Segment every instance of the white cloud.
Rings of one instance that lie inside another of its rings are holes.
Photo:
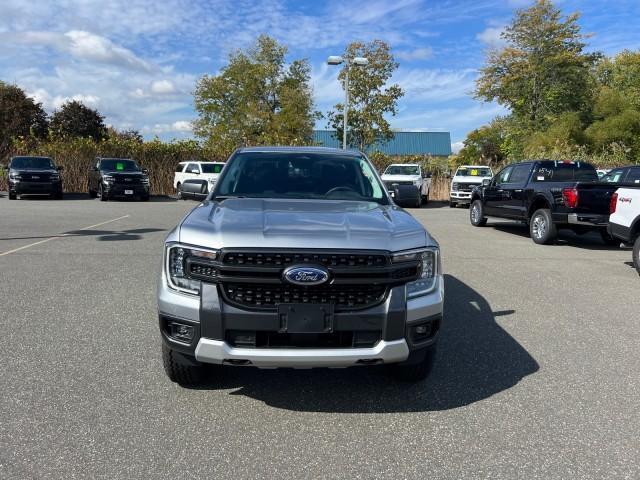
[[[82,30],[72,30],[63,34],[50,31],[29,31],[0,34],[0,41],[5,44],[16,44],[20,45],[50,47],[62,53],[68,54],[77,60],[116,65],[124,68],[137,70],[148,71],[152,70],[152,66],[147,62],[139,58],[131,51],[121,46],[115,44],[109,39]]]
[[[413,50],[405,50],[399,51],[395,53],[395,57],[401,60],[410,61],[423,60],[427,60],[433,56],[433,49],[430,47],[424,47],[420,48],[417,48]]]
[[[487,28],[475,36],[477,39],[486,45],[492,47],[497,47],[505,44],[505,42],[501,35],[504,30],[504,26],[492,26]]]
[[[175,92],[176,88],[174,84],[170,81],[165,79],[166,80],[161,80],[153,81],[151,85],[151,91],[156,94],[170,94]]]
[[[157,123],[153,125],[146,125],[142,128],[141,133],[146,134],[160,135],[167,134],[177,134],[180,136],[185,136],[192,133],[192,122],[185,120],[180,120],[172,123]]]
[[[400,68],[392,80],[396,82],[405,90],[407,98],[441,102],[466,97],[471,93],[474,87],[474,81],[477,71],[472,69],[454,70],[432,69],[406,69]]]
[[[100,101],[100,97],[93,95],[76,94],[69,96],[55,95],[51,95],[48,91],[43,88],[38,88],[31,92],[27,92],[27,95],[34,99],[37,103],[42,103],[43,107],[48,110],[57,110],[65,103],[69,101],[77,101],[89,107],[96,108]]]
[[[455,154],[459,153],[462,148],[464,147],[464,143],[461,141],[456,141],[451,144],[451,148],[453,153]]]

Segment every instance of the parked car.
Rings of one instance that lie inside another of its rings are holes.
[[[609,174],[610,169],[596,169],[597,174],[599,179],[602,179],[608,172]]]
[[[88,187],[89,195],[93,198],[99,197],[103,202],[113,198],[138,198],[143,201],[148,201],[150,194],[150,183],[147,170],[141,169],[135,161],[130,159],[114,158],[96,158],[96,162],[94,168],[89,172]]]
[[[601,182],[612,183],[620,185],[640,185],[640,165],[636,166],[632,166],[620,167],[609,170],[600,180]]]
[[[491,180],[485,179],[482,186],[473,189],[470,216],[471,225],[484,226],[488,217],[497,217],[522,221],[528,224],[533,242],[540,244],[548,244],[556,240],[558,228],[570,229],[578,233],[596,230],[600,233],[605,243],[612,244],[616,242],[607,232],[610,198],[617,187],[612,184],[597,183],[597,173],[593,166],[585,162],[543,160],[545,161],[530,161],[506,166]]]
[[[626,187],[618,189],[613,195],[610,204],[610,216],[608,230],[613,237],[633,247],[632,256],[633,264],[640,275],[640,188],[635,187]]]
[[[60,172],[63,170],[63,167],[57,167],[51,158],[47,157],[31,156],[16,156],[11,158],[9,163],[5,168],[8,174],[8,195],[10,200],[15,200],[18,196],[29,195],[44,195],[52,198],[59,199],[63,199],[63,186]]]
[[[258,147],[238,149],[230,158],[209,198],[191,211],[168,236],[165,243],[163,267],[158,286],[159,325],[161,331],[163,364],[170,379],[182,384],[196,382],[202,377],[204,364],[305,368],[318,367],[341,367],[388,364],[398,377],[415,381],[426,377],[432,368],[443,311],[444,285],[438,244],[412,215],[395,205],[367,157],[359,152],[313,147]]]
[[[474,187],[481,185],[484,179],[491,179],[493,176],[493,171],[489,166],[475,165],[464,165],[458,167],[451,181],[449,204],[450,207],[454,207],[457,205],[469,205],[471,201],[471,193]]]
[[[205,198],[213,188],[225,164],[221,162],[209,162],[191,161],[189,162],[180,162],[176,168],[174,176],[174,187],[177,197],[182,199],[191,198]]]
[[[431,184],[431,174],[423,171],[421,164],[392,164],[387,167],[382,175],[382,179],[388,190],[394,193],[393,198],[398,205],[406,205],[418,208],[423,203],[428,203]]]

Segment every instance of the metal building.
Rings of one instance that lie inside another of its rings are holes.
[[[397,156],[414,155],[430,155],[436,157],[447,157],[452,153],[451,148],[451,140],[449,132],[405,131],[399,131],[394,133],[394,138],[385,143],[377,143],[368,150],[368,153],[379,151],[385,154]],[[314,130],[314,144],[327,147],[340,148],[342,144],[340,139],[337,138],[335,130]]]

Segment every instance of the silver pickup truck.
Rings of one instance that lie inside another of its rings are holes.
[[[419,380],[427,377],[433,365],[437,338],[443,316],[444,288],[439,246],[419,222],[393,202],[366,156],[358,152],[309,147],[265,147],[239,149],[230,157],[212,193],[180,222],[165,240],[162,273],[158,285],[158,302],[164,369],[171,380],[183,384],[197,383],[213,371],[205,364],[303,368],[359,366],[385,364],[400,379]]]

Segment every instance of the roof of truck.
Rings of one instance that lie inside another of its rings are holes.
[[[250,152],[287,152],[331,154],[332,155],[341,155],[360,156],[361,152],[357,150],[346,150],[335,148],[305,146],[258,146],[254,147],[246,147],[240,148],[236,151],[237,153]]]

